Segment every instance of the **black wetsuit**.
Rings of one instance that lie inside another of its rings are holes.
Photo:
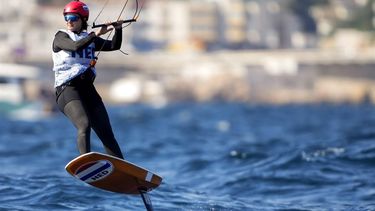
[[[90,152],[90,136],[91,128],[93,129],[102,142],[107,153],[116,157],[123,158],[123,156],[119,146],[114,136],[107,112],[100,96],[96,90],[93,83],[95,75],[91,69],[89,68],[82,74],[62,85],[56,88],[56,100],[59,108],[71,121],[77,129],[78,131],[77,143],[79,151],[82,154]],[[53,43],[53,51],[58,52],[61,50],[72,51],[76,51],[86,47],[93,42],[95,43],[95,50],[111,51],[120,49],[122,40],[122,30],[115,30],[115,34],[112,39],[106,41],[102,38],[96,37],[94,33],[91,33],[86,37],[78,41],[73,41],[69,36],[69,35],[61,31],[56,34]]]

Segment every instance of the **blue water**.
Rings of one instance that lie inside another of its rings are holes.
[[[161,108],[154,108],[142,105],[110,107],[109,111],[115,133],[127,160],[142,166],[163,176],[163,185],[150,193],[155,210],[231,210],[235,211],[250,210],[375,210],[375,107],[368,105],[297,105],[275,106],[253,105],[225,103],[210,103],[202,104],[185,103],[171,105]],[[51,117],[30,121],[23,121],[2,117],[0,139],[0,210],[145,210],[140,197],[117,194],[95,189],[71,177],[64,169],[65,164],[78,155],[75,143],[75,129],[63,115],[58,114]],[[93,134],[92,145],[93,150],[103,152],[98,138]]]

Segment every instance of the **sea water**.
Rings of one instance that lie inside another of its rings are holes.
[[[150,170],[162,176],[163,181],[160,187],[150,193],[155,210],[205,210],[209,211],[224,210],[242,211],[247,210],[375,210],[375,107],[368,105],[254,105],[231,103],[212,103],[203,104],[189,103],[174,104],[159,108],[144,105],[118,106],[108,108],[114,132],[127,160]],[[46,118],[24,121],[2,116],[0,124],[0,210],[110,210],[145,210],[141,197],[112,193],[93,188],[68,175],[63,166],[78,155],[76,144],[76,130],[64,116],[60,113]],[[100,142],[93,132],[92,137],[92,151],[104,152]]]

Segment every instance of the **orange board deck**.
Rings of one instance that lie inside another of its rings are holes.
[[[140,194],[139,189],[148,192],[156,188],[161,184],[162,178],[158,175],[127,161],[108,155],[96,152],[91,152],[79,156],[68,163],[65,168],[71,175],[86,183],[98,188],[113,192],[128,194]]]

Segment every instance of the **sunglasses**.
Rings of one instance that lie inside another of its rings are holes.
[[[79,16],[72,14],[68,14],[64,16],[65,21],[67,22],[71,21],[69,22],[75,22],[79,20]]]

